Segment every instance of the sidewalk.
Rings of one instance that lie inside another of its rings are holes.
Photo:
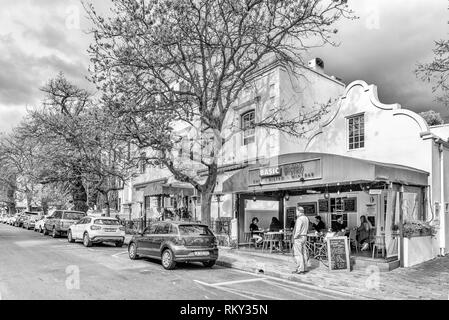
[[[375,267],[368,267],[364,270],[354,270],[350,272],[332,272],[315,260],[311,260],[311,266],[308,273],[301,275],[290,273],[296,268],[291,254],[274,254],[262,253],[249,250],[242,250],[220,247],[219,259],[217,265],[233,268],[255,273],[262,273],[266,275],[303,283],[347,293],[353,294],[355,299],[360,298],[383,299],[428,299],[449,300],[449,257],[438,258],[410,268],[399,268],[389,272],[376,272]]]

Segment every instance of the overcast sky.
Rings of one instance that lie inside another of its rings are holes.
[[[361,79],[378,86],[380,99],[383,103],[400,103],[402,107],[418,111],[433,109],[439,111],[444,116],[449,118],[449,110],[435,102],[435,98],[430,85],[422,82],[416,78],[413,72],[417,62],[431,61],[434,40],[449,37],[449,28],[447,22],[449,18],[449,0],[375,0],[349,0],[349,4],[360,18],[354,21],[343,21],[338,26],[339,32],[335,38],[341,45],[337,47],[323,47],[310,52],[310,57],[319,56],[324,60],[326,72],[341,78],[346,83]],[[69,79],[82,86],[88,87],[89,83],[85,79],[89,62],[86,52],[92,37],[85,32],[90,28],[79,0],[2,0],[2,7],[0,11],[0,131],[6,131],[19,122],[29,107],[37,105],[42,98],[39,88],[43,86],[48,79],[63,71]],[[91,0],[95,4],[103,8],[107,7],[109,0]]]

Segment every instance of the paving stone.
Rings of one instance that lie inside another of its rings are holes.
[[[350,293],[356,292],[362,295],[377,299],[429,299],[448,300],[449,290],[449,257],[440,257],[411,268],[397,269],[387,272],[382,272],[374,277],[363,270],[354,270],[350,272],[330,272],[325,266],[313,260],[311,269],[306,275],[292,275],[291,273],[296,267],[292,258],[285,255],[277,256],[246,251],[228,250],[221,250],[218,264],[253,272],[257,265],[264,265],[265,274],[293,281],[297,281],[316,285],[320,287],[329,288],[329,287]],[[370,289],[366,284],[378,286]]]

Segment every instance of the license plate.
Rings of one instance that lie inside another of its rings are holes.
[[[115,229],[107,228],[105,229],[104,230],[104,231],[109,232],[114,232],[117,230]]]
[[[209,255],[209,251],[198,251],[193,253],[195,254],[193,255],[198,256],[207,256]]]

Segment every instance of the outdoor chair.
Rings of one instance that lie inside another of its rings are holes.
[[[289,249],[290,252],[292,250],[293,242],[293,238],[292,240],[293,235],[292,231],[285,231],[284,234],[284,238],[283,242],[285,245],[285,247]]]
[[[262,250],[268,250],[268,246],[270,249],[270,253],[272,253],[274,247],[275,248],[277,246],[280,248],[282,248],[282,234],[275,234],[271,233],[267,232],[269,233],[265,233],[262,246]]]
[[[375,236],[375,241],[374,239],[372,258],[374,259],[375,254],[376,256],[376,258],[380,249],[382,252],[382,257],[385,257],[386,248],[385,239],[385,235],[381,235],[379,236]]]
[[[357,254],[359,249],[360,244],[358,243],[357,236],[357,230],[355,230],[351,229],[350,232],[349,236],[350,246],[353,245],[354,245],[356,252]]]
[[[245,243],[243,244],[247,244],[250,249],[252,244],[256,249],[256,239],[252,237],[252,232],[246,232],[244,233]]]

